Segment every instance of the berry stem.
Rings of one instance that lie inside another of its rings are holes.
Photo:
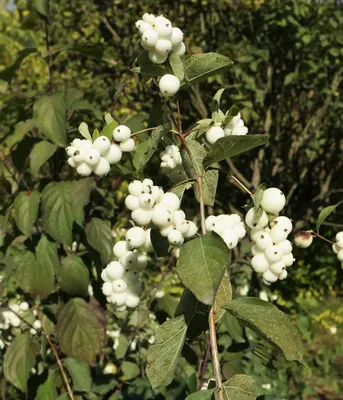
[[[318,233],[317,233],[313,231],[309,231],[313,237],[315,237],[325,241],[331,244],[332,246],[334,243],[334,242],[324,237]]]
[[[139,134],[145,132],[153,130],[157,128],[158,127],[151,127],[153,128],[148,128],[135,132],[131,134],[131,137]]]
[[[232,179],[247,193],[248,193],[252,198],[253,194],[240,180],[233,175],[231,175],[231,179]]]

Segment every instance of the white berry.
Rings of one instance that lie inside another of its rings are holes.
[[[140,202],[138,197],[132,195],[128,195],[125,199],[125,204],[128,209],[132,211],[140,207]]]
[[[128,243],[124,240],[117,242],[113,247],[113,252],[116,257],[119,258],[121,257],[129,251],[131,251],[131,248]]]
[[[274,245],[267,248],[264,253],[266,257],[269,262],[274,263],[278,261],[280,261],[283,256],[283,255],[282,251],[276,246]]]
[[[106,175],[109,173],[110,169],[110,164],[102,157],[101,156],[99,163],[93,167],[93,171],[96,175],[101,176]]]
[[[145,242],[146,238],[146,235],[145,230],[140,227],[133,227],[128,230],[126,234],[126,240],[130,245],[130,246],[134,248],[138,248],[142,246]]]
[[[212,126],[206,133],[206,137],[207,141],[211,144],[215,143],[217,140],[225,136],[224,131],[221,127],[216,126]]]
[[[264,191],[263,196],[261,203],[261,206],[266,212],[277,215],[284,207],[286,202],[286,199],[283,193],[280,189],[276,188],[269,188]]]
[[[294,242],[297,247],[302,248],[307,248],[311,245],[313,241],[313,237],[311,233],[308,231],[299,231],[301,232],[297,232],[294,236]]]
[[[181,232],[175,229],[173,229],[168,235],[168,240],[171,245],[175,246],[179,246],[183,243],[184,239],[184,238]]]
[[[168,54],[164,54],[164,55],[159,54],[154,51],[149,51],[149,57],[152,62],[156,64],[161,64],[165,62],[168,57]]]
[[[143,226],[147,225],[151,222],[153,214],[153,210],[148,210],[140,207],[131,212],[131,217],[135,223],[136,222],[139,225]]]
[[[105,270],[106,272],[106,276],[111,280],[121,279],[123,276],[125,272],[125,270],[122,264],[118,261],[111,261],[107,266]]]
[[[168,97],[172,96],[177,93],[180,87],[180,80],[176,76],[169,74],[167,74],[162,76],[159,82],[159,88],[162,95]]]
[[[119,162],[121,160],[122,156],[122,151],[118,145],[116,144],[111,144],[110,148],[109,149],[103,156],[104,159],[110,164],[115,164]]]
[[[110,147],[110,143],[109,139],[105,136],[99,136],[93,143],[93,148],[98,151],[101,155],[105,154],[109,149]]]
[[[245,220],[245,221],[248,226],[253,229],[262,228],[263,228],[267,225],[269,221],[268,216],[265,211],[261,211],[263,212],[259,218],[258,215],[256,215],[254,207],[252,207],[252,209],[251,207],[246,215]]]
[[[259,273],[263,273],[269,269],[269,263],[263,253],[262,253],[254,256],[251,261],[252,268],[257,272]]]
[[[113,131],[113,137],[115,140],[120,142],[121,141],[129,139],[131,136],[131,131],[129,127],[125,125],[118,125]]]
[[[135,147],[135,143],[134,139],[130,138],[125,140],[121,142],[120,142],[119,146],[122,152],[129,152],[133,151]]]
[[[87,163],[83,162],[77,166],[77,172],[82,176],[87,176],[91,175],[92,171],[92,169]]]

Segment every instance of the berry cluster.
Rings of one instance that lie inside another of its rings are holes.
[[[293,227],[290,219],[284,216],[279,216],[279,212],[284,208],[286,200],[284,194],[278,188],[269,188],[264,191],[260,207],[263,209],[255,212],[255,208],[251,208],[246,215],[246,223],[251,229],[250,236],[254,244],[251,250],[253,255],[251,262],[252,268],[258,273],[263,273],[263,282],[268,285],[279,280],[284,280],[287,276],[287,272],[286,267],[290,267],[295,260],[292,253],[292,244],[287,238],[291,232]]]
[[[332,247],[335,254],[337,254],[337,256],[338,260],[342,262],[342,266],[343,264],[343,231],[341,231],[336,234],[336,241],[333,245]]]
[[[123,152],[130,152],[135,148],[135,143],[131,136],[131,131],[126,125],[119,125],[113,132],[113,139],[121,143],[117,144],[111,144],[110,140],[105,136],[99,136],[93,141],[85,139],[74,139],[70,146],[65,149],[69,157],[68,159],[68,163],[71,167],[76,168],[77,172],[82,176],[89,176],[93,173],[99,176],[107,175],[110,170],[110,165],[118,163],[121,160]],[[80,133],[87,129],[89,135],[87,124],[82,123],[79,128]]]
[[[208,129],[206,133],[206,138],[209,143],[212,144],[216,142],[219,139],[226,136],[237,135],[246,135],[248,132],[248,128],[245,126],[240,113],[239,113],[227,123],[223,127],[221,123],[216,124]]]
[[[162,161],[161,164],[161,168],[167,170],[173,170],[179,166],[182,165],[182,159],[181,155],[180,150],[177,146],[173,145],[170,145],[166,147],[164,151],[160,153],[160,157]]]
[[[136,27],[141,35],[141,44],[143,48],[149,52],[149,57],[152,62],[156,64],[162,64],[167,60],[168,56],[171,51],[181,56],[185,54],[185,45],[183,42],[183,33],[179,28],[173,27],[170,21],[162,15],[155,17],[153,14],[145,13],[142,18],[136,22]]]
[[[21,302],[20,304],[14,303],[10,303],[8,306],[9,310],[6,310],[2,311],[1,315],[0,330],[6,330],[10,328],[11,326],[16,328],[20,326],[21,322],[21,319],[17,316],[19,315],[23,312],[28,310],[29,306],[27,302]]]
[[[170,192],[164,193],[163,189],[154,185],[152,180],[145,178],[142,182],[137,180],[130,183],[128,188],[130,193],[126,198],[125,203],[128,209],[132,211],[131,216],[132,220],[139,225],[144,226],[151,223],[160,230],[161,235],[168,238],[169,243],[174,247],[178,247],[182,245],[185,238],[190,238],[194,236],[199,228],[191,221],[186,220],[185,214],[180,208],[180,200],[176,194]]]
[[[108,301],[116,306],[117,311],[124,311],[128,308],[135,308],[139,303],[143,287],[142,283],[139,279],[139,273],[146,268],[148,261],[146,252],[152,252],[153,250],[150,238],[150,228],[146,231],[140,227],[133,227],[128,230],[126,234],[126,240],[120,241],[115,244],[113,248],[113,252],[117,260],[110,262],[102,272],[101,276],[104,282],[102,290]]]
[[[228,248],[231,249],[235,248],[240,240],[245,236],[246,232],[245,226],[238,214],[232,214],[228,215],[224,214],[221,214],[217,216],[210,216],[206,218],[205,225],[207,231],[213,231],[222,237]]]

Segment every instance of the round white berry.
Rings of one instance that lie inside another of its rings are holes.
[[[265,250],[269,247],[273,246],[273,242],[271,237],[268,233],[264,232],[260,234],[256,241],[256,244],[261,250]]]
[[[341,247],[336,243],[335,242],[332,246],[332,249],[335,254],[339,254],[338,253],[341,249],[343,247]]]
[[[215,126],[214,126],[207,130],[206,135],[206,140],[211,144],[215,143],[217,140],[225,136],[224,131],[221,127]]]
[[[124,279],[127,284],[131,286],[138,282],[139,278],[139,272],[135,269],[131,269],[125,272]]]
[[[151,189],[151,194],[155,202],[160,201],[164,193],[163,189],[162,189],[157,186],[153,186]]]
[[[104,159],[110,164],[115,164],[119,162],[121,160],[122,156],[122,151],[118,145],[116,144],[111,144],[110,148],[109,149],[103,156]]]
[[[285,254],[282,258],[282,262],[286,265],[284,266],[288,267],[292,266],[295,260],[293,255],[294,254],[290,253],[286,255]]]
[[[97,164],[100,160],[100,153],[94,149],[90,149],[84,152],[84,161],[89,165],[93,166]]]
[[[130,308],[136,308],[138,305],[140,301],[140,298],[138,296],[128,293],[126,300],[125,305]]]
[[[266,257],[269,262],[274,263],[280,261],[283,256],[283,255],[282,251],[276,246],[274,245],[267,248],[264,253]]]
[[[176,224],[181,221],[184,221],[186,218],[186,216],[183,210],[178,209],[176,210],[175,210],[174,214],[173,223]],[[162,200],[162,197],[161,198]]]
[[[127,296],[127,292],[122,292],[124,293],[112,293],[111,298],[111,303],[112,303],[118,307],[124,306],[126,301]]]
[[[154,15],[149,13],[145,13],[142,18],[143,21],[152,25],[155,21],[155,17]]]
[[[101,157],[98,163],[98,164],[93,167],[93,171],[97,176],[101,176],[106,175],[109,173],[110,169],[110,164],[102,157]]]
[[[142,246],[145,242],[146,238],[146,235],[145,230],[140,227],[133,227],[128,230],[126,234],[126,240],[129,244],[130,246],[134,248],[138,248]]]
[[[294,242],[297,247],[301,248],[305,248],[309,247],[312,243],[313,242],[313,238],[312,234],[308,231],[298,231],[294,236]]]
[[[127,283],[122,279],[117,279],[112,282],[113,293],[123,293],[127,291]]]
[[[276,275],[281,275],[283,271],[286,267],[284,261],[283,263],[282,258],[280,261],[273,263],[270,264],[270,271],[274,273]]]
[[[142,41],[146,46],[151,47],[155,46],[159,39],[159,36],[155,29],[150,29],[146,31],[145,31],[143,35],[142,36]]]
[[[280,217],[275,218],[273,222],[273,224],[283,228],[289,234],[290,234],[293,228],[293,225],[291,221],[288,217],[282,216],[278,216]]]
[[[155,52],[161,55],[163,55],[167,54],[171,51],[172,45],[170,41],[171,40],[163,39],[159,39],[156,44],[155,47]]]
[[[73,160],[74,161],[76,165],[81,164],[83,161],[84,163],[84,152],[82,150],[78,149],[76,150],[75,150],[72,156]]]
[[[194,222],[190,221],[188,221],[189,223],[189,228],[188,233],[187,231],[184,235],[185,238],[190,238],[192,237],[197,233],[198,229],[198,228]]]
[[[82,176],[87,176],[91,175],[92,171],[92,169],[87,163],[83,162],[77,166],[77,172]]]
[[[19,309],[22,311],[27,311],[29,309],[29,305],[28,303],[24,301],[25,302],[21,302],[19,306]]]
[[[182,235],[186,234],[189,230],[190,228],[189,221],[185,220],[179,220],[175,225],[175,229],[179,231]]]
[[[159,88],[162,95],[168,97],[172,96],[177,93],[180,87],[180,82],[179,78],[175,76],[170,74],[166,74],[161,77],[159,83]]]
[[[285,240],[280,242],[277,244],[277,247],[281,250],[284,255],[286,255],[292,252],[293,247],[290,241],[289,240]]]
[[[73,155],[77,149],[77,147],[72,146],[68,146],[66,149],[67,155],[70,157],[74,156]]]
[[[131,251],[131,248],[128,243],[124,240],[117,242],[113,247],[113,252],[116,257],[119,258],[128,252]]]
[[[69,166],[73,168],[76,168],[77,166],[77,165],[74,160],[73,157],[69,157],[67,161]]]
[[[135,282],[129,284],[128,288],[128,292],[129,294],[133,294],[140,297],[143,292],[143,283],[139,280]]]
[[[258,273],[263,273],[269,269],[269,263],[263,253],[261,253],[254,256],[251,261],[251,265],[254,270]]]
[[[168,237],[169,233],[174,229],[173,225],[171,225],[161,228],[160,229],[160,234],[164,237]]]
[[[119,146],[122,152],[129,152],[133,151],[135,147],[135,143],[134,139],[130,138],[125,140],[121,142],[120,142]]]
[[[131,219],[139,225],[143,226],[147,225],[151,222],[153,214],[153,210],[149,210],[140,207],[131,212]]]
[[[156,64],[161,64],[165,62],[168,56],[168,54],[164,54],[164,55],[159,54],[154,51],[149,51],[149,57],[151,61],[152,62]]]
[[[172,224],[173,220],[173,213],[165,204],[159,203],[154,208],[152,212],[152,221],[156,226],[161,228],[166,227]]]
[[[104,269],[101,273],[101,279],[105,282],[110,282],[111,280],[107,275],[106,269]]]
[[[172,51],[177,54],[177,55],[182,56],[184,55],[186,51],[186,47],[184,43],[185,42],[182,42],[177,45],[175,45],[172,47]]]
[[[141,35],[145,33],[144,32],[151,29],[151,25],[148,23],[142,20],[140,20],[136,22],[136,27],[139,31]]]
[[[152,195],[148,193],[144,193],[139,196],[139,203],[141,207],[147,209],[151,210],[153,207],[155,203],[155,201]]]
[[[80,148],[80,149],[85,150],[89,150],[93,148],[93,144],[92,141],[84,139],[81,141]]]
[[[277,281],[278,280],[278,276],[274,274],[271,270],[268,270],[263,273],[263,279],[269,283],[273,283]]]
[[[135,180],[131,182],[128,187],[128,190],[131,195],[138,197],[143,193],[143,184],[142,182],[138,180]]]
[[[180,200],[178,196],[174,193],[170,192],[166,192],[162,197],[160,205],[161,204],[162,204],[166,206],[169,209],[173,211],[175,211],[179,209],[180,205]]]
[[[205,221],[205,226],[207,231],[213,231],[216,225],[216,221],[217,217],[212,215],[210,216],[208,216]]]
[[[238,242],[238,237],[236,233],[232,229],[228,229],[224,231],[222,237],[224,241],[229,249],[232,249],[237,246]]]
[[[233,229],[236,234],[237,235],[239,240],[243,239],[246,234],[246,230],[243,222],[238,223]]]
[[[111,295],[113,292],[112,283],[110,282],[105,282],[102,287],[102,291],[105,296],[111,296]]]
[[[337,242],[339,246],[343,247],[343,231],[339,232],[336,235],[336,242]]]
[[[261,203],[261,207],[268,213],[274,214],[278,214],[284,207],[286,202],[286,199],[283,193],[280,189],[276,188],[269,188],[264,191],[263,196]]]
[[[77,138],[73,140],[71,144],[72,146],[76,148],[80,148],[81,144],[82,144],[82,140],[78,138]]]
[[[168,235],[168,240],[170,244],[177,247],[178,246],[182,245],[184,241],[184,238],[181,232],[175,229],[173,229]]]
[[[131,131],[129,127],[125,125],[118,125],[113,131],[113,137],[115,140],[120,142],[129,139],[131,136]]]
[[[281,274],[280,273],[279,280],[283,280],[287,278],[288,273],[286,269],[285,268]]]
[[[276,225],[276,226],[273,227],[270,232],[270,235],[273,241],[273,243],[279,243],[283,241],[287,238],[288,235],[284,228],[280,227]]]
[[[172,25],[170,21],[164,17],[163,16],[159,16],[157,17],[156,17],[153,25],[160,37],[166,38],[171,36],[172,32]]]
[[[147,266],[148,260],[146,255],[142,253],[137,253],[137,259],[136,270],[140,271],[144,270]]]
[[[106,154],[109,149],[111,144],[109,139],[105,136],[99,136],[93,143],[93,148],[96,150],[102,155]]]
[[[172,33],[170,39],[171,42],[173,46],[174,47],[178,46],[183,40],[184,35],[180,28],[174,27],[176,28],[172,28]]]
[[[125,199],[125,204],[128,209],[132,211],[140,207],[140,202],[138,197],[132,195],[128,195]]]
[[[258,215],[256,215],[254,207],[250,208],[246,215],[245,220],[246,224],[252,229],[263,228],[267,225],[269,221],[268,216],[265,211],[262,211],[262,213],[260,217],[258,219]]]
[[[337,252],[337,257],[339,261],[343,261],[343,249],[342,249],[340,250],[339,250],[338,254]]]
[[[106,272],[106,276],[111,280],[122,279],[123,276],[125,272],[125,270],[122,264],[118,261],[111,261],[107,266],[105,270]]]
[[[137,254],[131,251],[127,252],[120,257],[120,262],[125,270],[128,269],[135,268],[137,264]]]
[[[252,246],[251,251],[252,255],[254,256],[259,254],[263,254],[264,252],[265,251],[261,250],[256,244]]]
[[[256,241],[260,236],[260,235],[264,233],[268,233],[265,228],[259,228],[255,229],[251,229],[250,233],[250,237],[253,242],[257,242]]]

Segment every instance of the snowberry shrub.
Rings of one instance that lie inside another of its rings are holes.
[[[87,123],[81,122],[77,130],[70,118],[74,112],[90,105],[79,101],[78,92],[52,92],[35,100],[32,119],[21,123],[23,129],[34,130],[36,143],[30,155],[31,174],[19,175],[9,153],[3,152],[4,159],[14,177],[18,176],[19,191],[4,218],[12,227],[10,244],[4,243],[8,285],[2,296],[8,303],[2,312],[0,348],[6,347],[3,368],[6,379],[19,390],[26,393],[31,371],[44,381],[37,390],[39,400],[51,392],[54,399],[65,391],[72,400],[76,391],[100,393],[105,387],[93,378],[89,369],[99,360],[104,374],[113,374],[123,382],[139,375],[140,371],[127,357],[144,357],[147,377],[156,393],[163,394],[176,375],[184,346],[192,346],[200,336],[203,343],[208,331],[212,361],[206,369],[207,358],[198,378],[202,392],[189,391],[187,399],[237,399],[241,390],[247,399],[257,398],[256,385],[251,377],[240,373],[223,382],[217,342],[217,329],[224,316],[234,317],[280,350],[288,361],[302,361],[302,345],[297,331],[289,318],[274,305],[258,298],[241,296],[233,299],[230,278],[231,268],[236,262],[237,247],[243,242],[251,248],[251,266],[266,286],[285,279],[295,261],[291,239],[293,224],[289,215],[285,215],[286,198],[279,188],[261,186],[253,193],[233,175],[231,181],[246,193],[245,204],[236,204],[237,213],[225,211],[213,216],[219,175],[228,159],[268,143],[268,134],[249,134],[238,108],[233,106],[224,113],[220,108],[224,88],[214,94],[210,116],[187,127],[183,123],[182,105],[192,86],[225,71],[233,63],[228,57],[215,53],[186,54],[183,32],[164,16],[146,13],[136,23],[143,47],[131,71],[140,75],[149,87],[156,103],[143,127],[137,129],[135,123],[115,113],[115,119],[106,111],[103,124],[90,133]],[[178,304],[155,332],[155,316],[149,310],[156,299],[163,298],[163,282],[151,277],[159,267],[163,277],[176,274],[184,289]],[[298,232],[293,242],[302,249],[310,246],[314,237],[330,241],[339,261],[343,262],[343,232],[338,232],[334,242],[319,235],[319,226],[337,205],[323,210],[318,219],[317,231]],[[50,160],[52,182],[35,182],[32,177]],[[135,326],[133,339],[129,343],[121,332]],[[146,352],[137,334],[144,325],[144,339],[150,346]],[[58,369],[63,380],[55,382],[50,372]],[[117,184],[124,176],[128,181],[128,186]],[[137,322],[140,312],[145,312],[143,322]],[[155,175],[147,177],[147,164]],[[184,207],[184,196],[193,207]],[[130,220],[123,226],[123,214]],[[109,337],[113,348],[105,347]],[[157,182],[166,182],[166,175],[169,182],[162,187]],[[204,379],[211,382],[203,388]],[[13,285],[19,292],[14,296]]]

